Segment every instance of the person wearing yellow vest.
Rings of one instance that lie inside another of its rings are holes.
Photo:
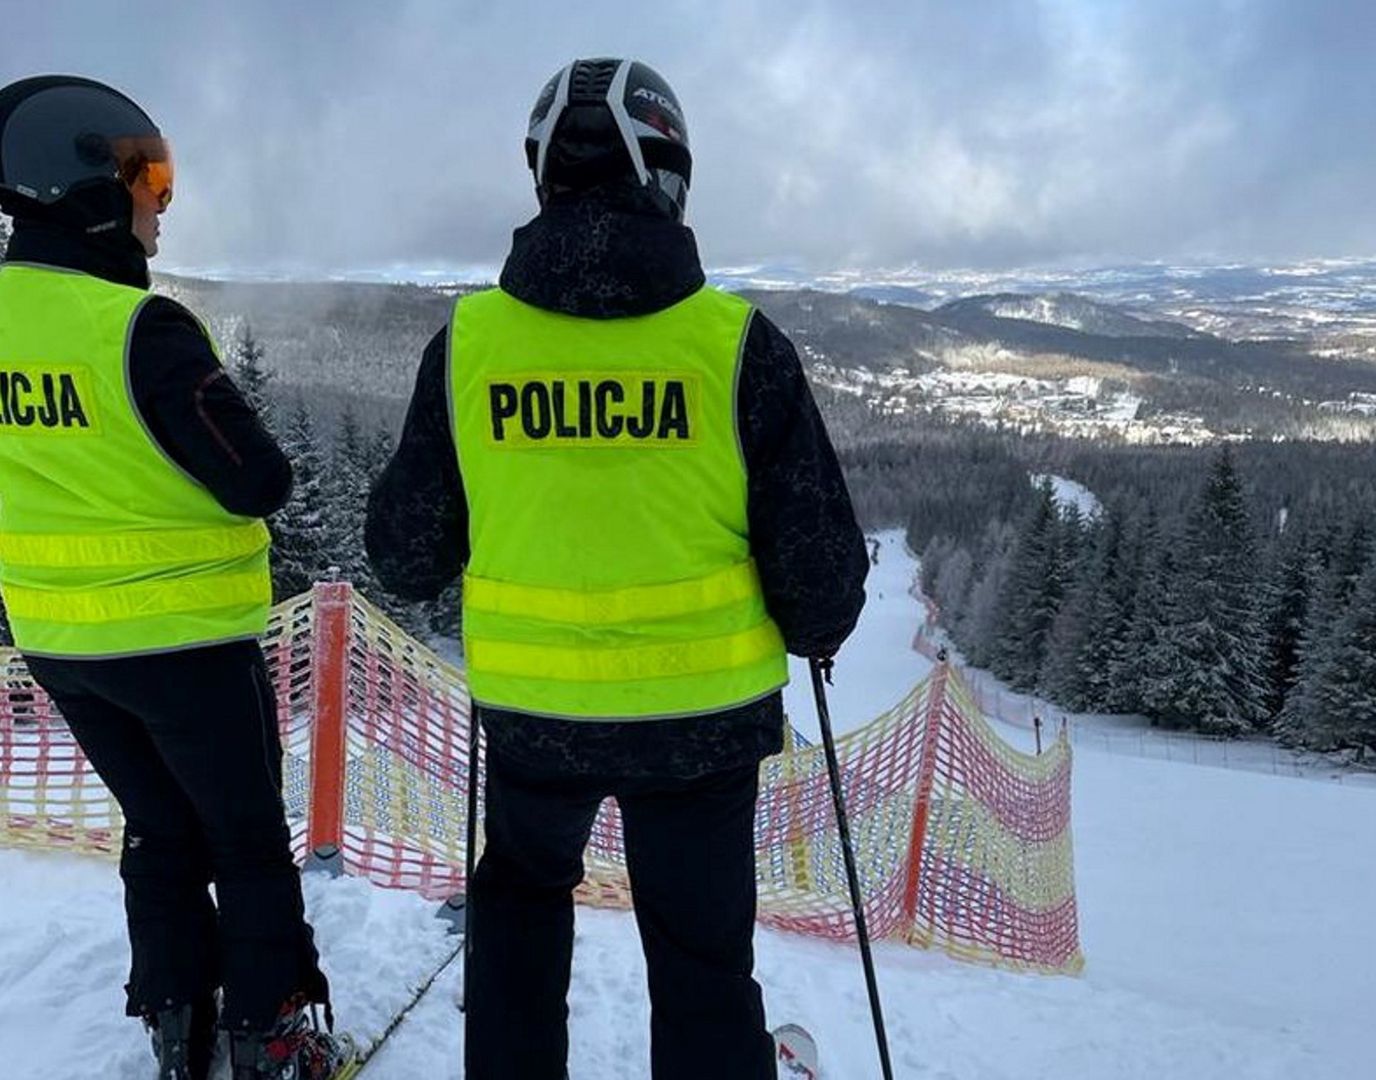
[[[706,286],[692,232],[681,224],[692,164],[683,114],[671,87],[644,63],[606,59],[575,61],[547,83],[533,111],[526,147],[542,210],[517,233],[497,288],[460,296],[450,321],[425,350],[399,446],[371,495],[365,541],[384,586],[415,598],[435,597],[462,574],[463,638],[469,687],[487,738],[485,848],[470,891],[473,916],[465,1047],[468,1080],[561,1080],[568,1064],[567,998],[573,935],[573,897],[593,819],[603,798],[617,797],[652,1003],[650,1074],[657,1080],[694,1077],[751,1080],[775,1077],[774,1049],[752,968],[756,900],[753,834],[760,760],[781,749],[786,653],[829,658],[855,626],[869,561],[839,467],[793,346],[750,302]]]
[[[97,82],[69,76],[43,76],[0,88],[0,206],[15,222],[0,274],[0,593],[16,645],[124,812],[122,863],[132,960],[125,1008],[148,1024],[163,1080],[201,1080],[209,1075],[218,1022],[229,1030],[235,1078],[328,1076],[299,1069],[297,1059],[339,1053],[332,1037],[306,1027],[306,1002],[329,1003],[292,858],[281,793],[281,755],[274,699],[259,643],[271,598],[265,516],[285,503],[293,480],[286,458],[223,370],[207,331],[185,307],[149,293],[148,258],[157,253],[160,216],[171,200],[173,175],[169,146],[145,112],[127,96]],[[267,1046],[283,1047],[293,1060],[268,1061]]]

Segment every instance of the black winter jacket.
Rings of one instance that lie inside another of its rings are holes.
[[[285,504],[292,488],[292,470],[286,458],[221,365],[197,319],[185,308],[167,297],[151,297],[138,311],[130,336],[128,368],[133,402],[160,449],[229,512],[250,517],[265,517]],[[132,244],[93,240],[70,228],[19,218],[9,242],[7,261],[76,271],[140,290],[149,288],[148,264],[141,250]]]
[[[747,332],[738,393],[738,422],[747,469],[749,538],[769,611],[780,627],[789,651],[800,656],[831,656],[852,631],[864,602],[863,583],[870,563],[840,469],[792,344],[766,317],[756,311]],[[552,200],[534,220],[517,231],[499,283],[506,292],[539,308],[587,318],[616,318],[648,314],[667,308],[701,288],[705,280],[691,231],[664,218],[592,196]],[[436,334],[424,352],[398,449],[371,493],[365,539],[374,570],[385,587],[410,598],[431,599],[459,575],[468,558],[468,511],[447,411],[447,327]],[[752,704],[692,720],[585,723],[538,718],[483,708],[483,725],[497,751],[529,762],[583,774],[695,776],[760,760],[782,745],[782,699],[777,693]]]

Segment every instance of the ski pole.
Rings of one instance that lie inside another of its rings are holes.
[[[463,997],[461,1008],[465,1014],[465,1029],[467,1022],[467,993],[470,985],[471,951],[473,936],[473,883],[475,863],[478,769],[478,749],[479,727],[477,716],[477,708],[470,700],[469,735],[469,749],[465,858],[463,968]]]
[[[846,811],[824,682],[831,682],[832,660],[814,658],[809,660],[813,688],[827,762],[831,790],[861,954],[884,1080],[894,1080],[879,993]]]

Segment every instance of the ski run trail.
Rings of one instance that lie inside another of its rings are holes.
[[[1370,1037],[1376,971],[1376,788],[1107,754],[1086,744],[1076,749],[1073,818],[1085,971],[1077,978],[1014,974],[962,964],[938,954],[881,942],[875,951],[897,1076],[909,1080],[1348,1080],[1376,1077],[1376,1046]],[[154,1074],[141,1026],[123,1017],[121,986],[127,972],[120,885],[114,862],[0,850],[0,1076],[8,1080],[145,1080]],[[307,902],[334,991],[338,1022],[365,1045],[381,1032],[454,947],[428,901],[354,880],[306,875]],[[648,1012],[638,940],[630,914],[579,908],[571,1004],[572,1080],[643,1080],[648,1077]],[[760,930],[757,965],[771,1023],[801,1022],[818,1037],[826,1080],[866,1080],[879,1075],[861,967],[855,948]],[[831,708],[840,731],[867,722],[925,674],[927,664],[909,647],[923,610],[908,592],[916,566],[897,533],[882,534],[862,624],[839,658]],[[460,962],[449,965],[364,1072],[363,1080],[457,1080],[461,1075]],[[793,721],[811,738],[817,735],[805,667],[798,663],[787,699]],[[1026,748],[1030,734],[1008,727],[1004,735]]]

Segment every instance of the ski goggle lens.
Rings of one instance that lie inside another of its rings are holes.
[[[162,162],[149,162],[144,168],[140,176],[140,185],[145,188],[161,210],[165,210],[173,199],[173,167],[170,159]]]
[[[144,199],[156,205],[161,213],[172,202],[174,183],[174,168],[170,144],[164,138],[144,136],[111,140],[111,148],[116,160],[120,177],[135,198]]]

